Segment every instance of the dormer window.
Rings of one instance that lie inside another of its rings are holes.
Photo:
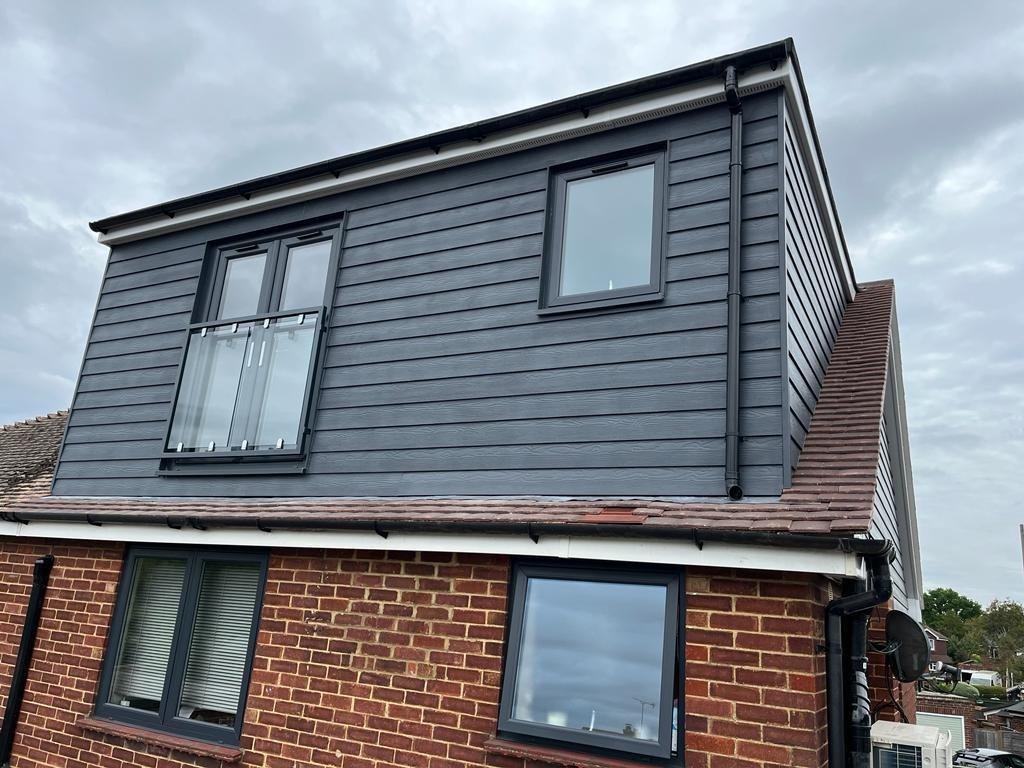
[[[551,178],[547,241],[545,247],[545,271],[541,302],[542,309],[581,309],[656,299],[661,296],[664,229],[664,152],[657,152],[617,160],[603,161],[554,173]]]
[[[165,458],[239,461],[254,458],[295,458],[304,455],[310,397],[332,282],[329,278],[337,263],[339,227],[335,226],[287,236],[218,248],[212,255],[211,283],[204,321],[191,325],[165,445]]]

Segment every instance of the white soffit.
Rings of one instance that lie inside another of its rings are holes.
[[[105,524],[99,526],[82,523],[37,521],[26,524],[0,521],[0,536],[57,540],[121,542],[184,546],[223,546],[319,549],[355,549],[367,551],[440,552],[545,557],[571,559],[749,569],[789,573],[795,572],[852,577],[862,576],[858,555],[837,550],[818,550],[705,541],[700,548],[693,541],[680,539],[623,539],[562,535],[541,535],[536,543],[526,534],[448,534],[391,532],[386,539],[371,531],[305,530],[214,529],[172,528],[165,526],[130,524]]]

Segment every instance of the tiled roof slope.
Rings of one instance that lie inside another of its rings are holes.
[[[50,497],[16,504],[6,511],[20,519],[88,517],[92,522],[133,520],[175,524],[228,525],[246,521],[268,527],[315,526],[319,522],[357,527],[403,523],[446,523],[452,528],[522,523],[564,526],[567,533],[575,526],[608,523],[650,530],[652,535],[668,528],[701,531],[741,531],[796,534],[852,534],[868,532],[872,514],[894,295],[891,281],[865,284],[847,309],[793,481],[778,500],[759,502],[714,502],[654,499],[604,500],[533,498],[374,498],[310,498],[288,499],[60,497]]]
[[[59,411],[48,415],[0,427],[0,508],[18,500],[24,500],[47,495],[49,491],[60,445],[68,417],[68,411]]]

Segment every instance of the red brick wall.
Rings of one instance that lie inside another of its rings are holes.
[[[965,746],[972,749],[975,745],[975,736],[976,706],[972,700],[961,697],[923,691],[917,693],[916,704],[917,713],[927,713],[953,715],[964,717]]]
[[[757,766],[823,766],[827,764],[827,736],[825,658],[818,648],[824,645],[824,609],[827,599],[823,580],[816,577],[690,569],[687,581],[687,694],[686,698],[687,768],[753,768]]]
[[[886,657],[880,653],[869,651],[868,680],[871,700],[873,704],[890,701],[890,684],[894,697],[901,705],[911,723],[916,722],[916,685],[912,683],[901,683],[890,676]],[[884,606],[877,607],[873,612],[870,619],[868,636],[871,643],[885,644],[885,617],[893,607],[891,601]],[[903,721],[897,710],[891,704],[878,711],[878,719],[897,722]]]
[[[538,768],[542,763],[486,753],[482,745],[493,733],[497,714],[509,561],[502,557],[333,551],[274,551],[272,558],[242,736],[242,765],[275,768],[307,766],[449,768],[488,765],[498,768]],[[818,578],[691,568],[688,575],[686,729],[687,768],[825,765],[825,693],[822,612],[826,597]],[[92,708],[123,552],[116,546],[53,547],[56,558],[14,753],[13,766],[123,767],[219,766],[218,760],[123,738],[83,732],[77,724]],[[6,689],[34,558],[50,549],[42,543],[0,542],[0,603],[7,609],[0,633],[0,690]]]

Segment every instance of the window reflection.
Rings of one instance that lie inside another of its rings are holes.
[[[651,281],[651,257],[653,225],[655,166],[648,165],[596,176],[569,181],[566,186],[560,285],[559,295],[564,296],[607,291],[646,285]]]
[[[523,612],[523,628],[512,711],[515,720],[578,731],[658,742],[660,719],[672,713],[661,713],[666,595],[665,585],[619,583],[530,577]]]

